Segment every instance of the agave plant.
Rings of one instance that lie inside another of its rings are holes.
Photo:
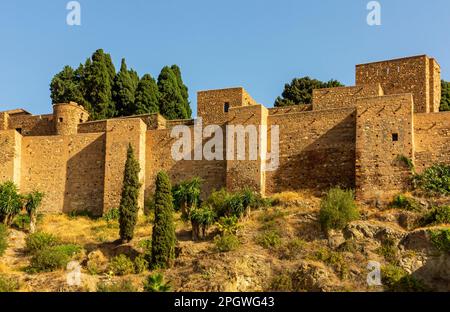
[[[171,288],[170,284],[165,282],[164,279],[163,275],[160,273],[155,273],[151,275],[150,275],[144,283],[144,291],[149,292],[168,292],[172,289]]]

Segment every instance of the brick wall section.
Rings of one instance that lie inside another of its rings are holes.
[[[414,131],[415,153],[415,164],[417,172],[421,172],[426,168],[431,166],[436,163],[445,163],[450,164],[450,112],[440,112],[442,113],[424,114],[414,114]]]
[[[140,182],[145,186],[145,152],[146,148],[145,143],[146,126],[142,120],[138,118],[136,119],[112,119],[107,121],[107,125],[105,153],[104,196],[104,211],[119,207],[123,182],[124,168],[126,160],[128,146],[130,142],[134,149],[136,157],[140,164]],[[143,209],[144,201],[144,188],[141,188],[141,193],[139,199],[139,205]]]
[[[21,183],[21,155],[22,137],[19,133],[14,130],[1,130],[0,133],[0,183],[8,181],[14,181],[19,187]]]
[[[245,187],[248,187],[263,194],[265,193],[265,174],[262,170],[263,163],[261,157],[261,136],[260,125],[267,125],[268,110],[264,107],[260,105],[250,105],[252,106],[236,107],[230,108],[229,117],[227,126],[240,125],[244,127],[251,126],[256,130],[256,141],[250,140],[250,134],[245,134],[245,160],[238,160],[237,157],[238,134],[235,134],[234,141],[234,155],[233,159],[227,159],[226,172],[226,183],[228,191],[236,191],[241,190]],[[251,160],[249,150],[252,149],[256,152],[257,159]],[[232,147],[227,142],[227,147],[228,151]],[[266,153],[268,149],[263,147],[263,152]],[[267,136],[262,139],[267,140]]]
[[[313,110],[334,109],[338,108],[342,108],[355,107],[356,99],[362,97],[379,96],[383,96],[383,91],[380,84],[371,84],[359,86],[345,87],[329,88],[313,90]]]
[[[84,134],[68,136],[33,136],[23,137],[22,148],[22,178],[21,191],[26,193],[37,190],[45,193],[42,209],[46,212],[53,212],[90,211],[95,214],[100,215],[102,211],[103,203],[102,195],[104,187],[103,183],[104,169],[104,151],[105,139],[104,134]]]
[[[78,125],[78,133],[93,133],[106,132],[106,125],[107,121],[106,120],[102,120],[100,121],[94,121],[90,122],[82,123]]]
[[[341,185],[345,187],[354,187],[355,159],[355,109],[348,108],[279,115],[269,116],[269,125],[280,125],[280,167],[275,171],[266,173],[266,193],[271,194],[285,190],[318,189],[327,188],[331,186]]]
[[[413,100],[410,94],[367,98],[357,100],[356,154],[356,189],[358,198],[363,200],[373,198],[379,198],[383,200],[389,200],[396,194],[402,191],[407,187],[409,178],[409,169],[397,159],[400,154],[413,160]],[[393,137],[396,136],[397,142]]]
[[[356,67],[356,85],[358,86],[367,84],[380,83],[386,95],[409,93],[413,93],[414,103],[414,111],[418,113],[423,113],[430,112],[430,103],[434,103],[435,99],[431,99],[430,84],[430,59],[425,55],[394,60],[358,65]],[[432,79],[440,79],[437,76]],[[437,75],[436,71],[433,75]],[[434,94],[435,98],[438,95]]]

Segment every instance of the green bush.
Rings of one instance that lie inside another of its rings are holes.
[[[230,217],[221,217],[217,223],[216,223],[218,231],[219,231],[220,235],[224,235],[231,234],[236,235],[239,229],[238,219],[235,215]]]
[[[240,244],[239,238],[236,235],[232,234],[225,234],[222,236],[216,236],[215,240],[214,240],[216,247],[219,252],[228,252],[234,250],[238,248]]]
[[[258,244],[267,249],[276,248],[280,246],[281,244],[281,237],[278,231],[273,230],[269,230],[264,232],[257,236],[257,240],[256,240]]]
[[[352,190],[343,190],[339,188],[334,188],[329,190],[325,197],[321,201],[319,218],[322,229],[325,231],[332,229],[342,229],[350,222],[359,218],[359,214],[354,199],[354,194]]]
[[[212,192],[206,201],[206,202],[215,212],[218,217],[222,217],[227,215],[227,206],[226,204],[230,195],[225,189],[221,189],[221,190]]]
[[[306,244],[307,243],[303,240],[299,238],[295,238],[291,240],[290,240],[285,244],[282,245],[278,250],[281,259],[293,259],[297,256],[302,253]]]
[[[376,252],[384,257],[386,261],[393,264],[397,264],[398,260],[398,249],[394,241],[389,239],[384,241],[383,241],[381,246],[376,250]]]
[[[147,292],[167,292],[171,291],[171,287],[170,283],[166,283],[164,280],[164,276],[160,273],[155,273],[151,275],[144,281],[144,291]]]
[[[26,241],[26,250],[31,253],[35,253],[44,249],[54,246],[58,244],[58,239],[54,236],[50,234],[43,232],[37,232],[27,236]]]
[[[441,207],[436,207],[426,214],[421,218],[420,223],[423,226],[432,225],[445,224],[449,224],[450,222],[450,206],[439,206]]]
[[[7,242],[8,235],[8,231],[5,225],[1,224],[0,225],[0,256],[2,256],[7,248],[8,246],[8,240]]]
[[[211,207],[207,205],[202,205],[202,207],[198,209],[195,208],[190,211],[190,218],[192,226],[193,234],[193,239],[198,239],[201,235],[204,239],[207,234],[208,228],[214,223],[216,216],[215,212],[211,208]]]
[[[118,221],[119,219],[120,214],[119,209],[115,208],[112,208],[103,215],[103,219],[107,222]]]
[[[391,207],[396,208],[397,208],[409,211],[420,211],[421,209],[420,203],[415,200],[415,199],[402,194],[397,194],[394,198],[393,202],[391,203]]]
[[[193,177],[192,179],[184,181],[172,187],[172,195],[174,208],[178,211],[181,210],[183,220],[188,220],[191,210],[195,207],[199,207],[201,204],[200,198],[201,190],[202,179],[198,177]]]
[[[64,244],[62,245],[57,245],[53,247],[52,248],[52,249],[65,254],[69,257],[72,258],[77,255],[82,251],[82,247],[78,245],[74,244]]]
[[[120,255],[113,258],[112,259],[109,268],[115,275],[121,276],[135,273],[135,266],[133,262],[130,258],[123,254]]]
[[[348,277],[349,271],[348,263],[346,261],[342,253],[336,252],[324,247],[317,249],[312,259],[324,262],[326,264],[331,266],[339,275],[343,279]]]
[[[17,186],[13,182],[10,181],[0,184],[0,222],[7,225],[11,225],[13,221],[15,216],[19,213],[22,207],[22,198],[18,192]]]
[[[135,258],[134,263],[135,269],[135,273],[139,274],[144,272],[148,269],[149,265],[149,262],[146,260],[148,259],[146,255],[144,254],[145,255],[141,255]]]
[[[450,253],[450,228],[448,229],[434,230],[430,231],[431,239],[432,242],[437,249],[443,252]]]
[[[30,266],[28,271],[32,273],[39,272],[50,272],[58,269],[62,269],[66,267],[71,258],[63,249],[57,248],[52,247],[40,250],[33,255],[30,262]]]
[[[414,176],[413,180],[416,187],[423,190],[430,195],[434,195],[438,194],[445,195],[450,195],[450,165],[442,164],[436,164],[431,167],[426,169],[422,174],[418,174]]]
[[[120,280],[122,281],[112,282],[99,282],[97,285],[97,292],[109,292],[118,293],[133,292],[137,292],[137,288],[134,286],[130,280]]]
[[[27,230],[29,228],[30,222],[30,216],[27,214],[18,214],[14,219],[12,225],[19,229],[23,230]]]
[[[383,266],[381,274],[382,278],[382,283],[386,288],[387,291],[394,292],[423,292],[428,290],[426,286],[419,280],[407,273],[406,271],[399,267],[394,265],[388,265],[384,267]]]
[[[18,290],[19,288],[19,284],[17,280],[17,279],[4,276],[0,275],[0,293],[10,292],[14,292]]]

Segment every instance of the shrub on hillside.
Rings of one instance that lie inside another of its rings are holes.
[[[139,274],[144,272],[148,269],[149,265],[149,262],[147,261],[147,257],[144,253],[144,255],[141,255],[135,258],[134,263],[135,269],[135,273]]]
[[[207,234],[208,228],[215,222],[216,216],[215,212],[211,208],[210,206],[206,205],[202,205],[202,207],[197,209],[192,209],[190,212],[190,218],[192,226],[192,236],[194,241],[200,238],[200,237],[205,238]]]
[[[426,286],[422,282],[406,272],[406,271],[399,267],[394,265],[388,265],[384,267],[383,266],[381,274],[382,278],[382,283],[386,288],[387,291],[392,292],[423,292],[428,290]]]
[[[13,182],[9,181],[0,185],[0,222],[8,226],[12,224],[14,218],[20,211],[22,207],[22,198],[18,192],[17,186]]]
[[[269,231],[265,231],[257,236],[256,240],[258,244],[267,249],[276,248],[278,248],[281,244],[281,237],[278,231],[274,230],[267,230]]]
[[[26,248],[27,252],[31,253],[35,253],[44,249],[54,246],[58,244],[58,240],[54,235],[43,232],[37,232],[27,236],[26,241]]]
[[[220,252],[228,252],[234,250],[238,248],[240,244],[239,238],[236,235],[232,234],[223,234],[225,235],[220,235],[216,236],[214,241],[217,249]]]
[[[8,240],[7,242],[8,236],[8,231],[5,225],[1,224],[0,225],[0,256],[2,256],[8,246]]]
[[[9,292],[14,292],[19,290],[19,284],[16,278],[9,277],[1,275],[0,276],[0,293]]]
[[[177,211],[181,209],[182,217],[185,221],[190,217],[190,211],[196,207],[199,207],[201,203],[200,202],[201,187],[202,181],[199,177],[195,177],[191,179],[184,181],[172,187],[172,195],[173,199],[174,207]]]
[[[342,229],[350,222],[359,218],[359,213],[354,198],[354,194],[352,190],[345,190],[338,188],[333,188],[328,191],[326,195],[321,201],[319,218],[322,229],[325,231],[332,229]]]
[[[60,249],[56,249],[52,247],[53,248],[47,248],[39,251],[34,254],[30,262],[30,266],[28,271],[32,273],[39,272],[50,272],[58,269],[62,269],[66,267],[71,258],[70,256]]]
[[[450,224],[450,206],[441,206],[433,208],[430,212],[429,212],[422,217],[419,223],[423,226],[433,225],[444,224]]]
[[[110,271],[111,271],[116,275],[121,276],[125,275],[132,274],[135,272],[135,266],[133,262],[130,258],[123,254],[120,255],[115,257],[111,260],[109,267]]]
[[[416,187],[423,190],[430,195],[434,195],[438,194],[443,195],[450,195],[450,165],[442,164],[436,164],[431,167],[426,169],[422,174],[416,174],[413,179],[414,183]]]
[[[167,292],[171,291],[171,287],[170,283],[166,283],[164,280],[164,276],[160,273],[155,273],[151,275],[144,281],[144,291],[147,292]]]
[[[442,229],[438,230],[432,230],[430,234],[431,234],[431,240],[435,247],[439,250],[446,253],[450,253],[450,229]]]
[[[216,224],[218,230],[220,234],[220,235],[233,234],[237,234],[238,231],[240,227],[238,223],[238,219],[235,215],[230,217],[221,217]]]
[[[420,203],[413,198],[407,196],[403,194],[399,194],[394,197],[390,207],[402,209],[409,211],[420,211],[421,209]]]
[[[119,220],[120,216],[120,212],[119,209],[115,208],[112,208],[103,215],[103,219],[107,222],[110,222]]]

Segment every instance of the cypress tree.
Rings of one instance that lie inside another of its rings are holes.
[[[159,91],[156,82],[149,74],[145,74],[139,82],[136,91],[135,96],[135,100],[136,114],[144,114],[155,113],[159,111],[158,103],[159,99]]]
[[[134,237],[134,230],[137,220],[139,208],[138,203],[139,192],[141,185],[139,181],[139,175],[140,167],[138,161],[136,160],[132,146],[129,144],[127,152],[127,157],[125,165],[122,191],[119,212],[120,236],[122,242],[128,242]]]
[[[175,256],[175,248],[176,242],[175,229],[173,221],[173,200],[171,190],[171,186],[169,178],[165,172],[162,171],[158,173],[156,180],[155,203],[155,218],[152,236],[152,268],[166,268],[170,266]]]
[[[92,104],[91,113],[91,119],[95,120],[100,119],[105,119],[114,117],[116,113],[114,105],[112,101],[112,93],[111,91],[113,78],[111,78],[111,75],[114,70],[110,56],[106,54],[100,49],[93,53],[92,60],[88,59],[85,64],[84,69],[84,76],[83,83],[86,94],[85,95],[87,101]]]
[[[84,100],[79,83],[79,80],[77,76],[77,71],[75,71],[69,66],[65,66],[62,71],[55,75],[52,80],[50,86],[51,95],[52,103],[66,103],[72,101],[74,101],[80,104],[83,104]]]
[[[162,70],[158,78],[158,88],[160,93],[159,110],[164,117],[168,119],[183,119],[188,118],[188,116],[181,91],[178,84],[178,80],[177,76],[174,72],[170,67],[165,66]]]
[[[184,106],[187,115],[183,118],[191,118],[192,114],[192,111],[190,107],[190,103],[188,97],[189,97],[188,90],[187,86],[183,83],[181,72],[181,69],[176,65],[172,65],[171,68],[175,75],[176,75],[177,79],[178,88],[180,89],[180,93],[182,98],[182,106]]]
[[[136,85],[131,75],[135,75],[129,71],[128,71],[125,59],[122,59],[121,63],[121,67],[115,78],[113,87],[112,92],[112,99],[115,104],[118,116],[125,116],[134,115],[136,111],[135,104],[135,95]]]

